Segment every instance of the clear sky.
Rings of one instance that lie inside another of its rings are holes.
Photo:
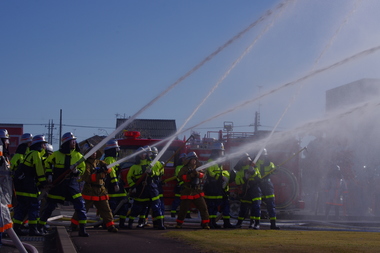
[[[63,111],[63,132],[72,131],[81,141],[96,134],[103,135],[112,132],[115,128],[117,114],[128,117],[133,115],[180,78],[234,36],[256,21],[270,9],[273,13],[236,40],[176,86],[136,118],[145,119],[175,119],[179,129],[218,81],[224,79],[184,128],[189,128],[237,105],[307,75],[313,71],[332,64],[366,49],[380,45],[380,0],[304,0],[292,1],[276,12],[276,6],[282,1],[268,0],[150,0],[109,0],[53,1],[9,0],[0,2],[0,76],[2,103],[1,123],[25,123],[24,130],[35,135],[49,132],[46,127],[50,119],[55,123],[54,137],[58,138],[59,111]],[[294,95],[299,94],[280,124],[278,130],[289,129],[305,121],[323,116],[325,108],[325,92],[329,89],[364,78],[380,78],[379,64],[380,54],[376,52],[305,80],[301,92],[297,93],[296,85],[282,89],[244,107],[198,126],[194,130],[204,135],[209,130],[222,130],[224,121],[233,121],[235,131],[253,131],[254,113],[260,109],[262,130],[270,130],[276,123]],[[251,49],[242,57],[243,53],[251,44]],[[230,67],[241,57],[235,67]]]

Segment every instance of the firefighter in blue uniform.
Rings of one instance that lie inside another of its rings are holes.
[[[38,224],[40,208],[40,200],[38,199],[39,193],[39,189],[43,188],[47,183],[45,175],[44,166],[41,153],[45,148],[46,143],[45,136],[41,135],[37,135],[33,137],[29,152],[25,156],[24,160],[15,171],[14,178],[14,183],[17,199],[17,205],[16,205],[13,219],[15,232],[19,235],[24,235],[21,228],[24,219],[28,214],[29,226],[29,236],[39,236],[44,235],[38,229]]]
[[[148,147],[141,147],[136,150],[136,162],[130,169],[127,176],[127,180],[130,187],[130,193],[134,196],[134,200],[129,218],[128,227],[131,229],[135,218],[140,215],[139,223],[138,227],[143,227],[145,223],[145,219],[149,206],[151,207],[153,219],[154,227],[160,230],[164,230],[166,229],[163,223],[164,215],[161,210],[161,206],[158,187],[156,178],[160,176],[160,172],[158,166],[150,166],[149,152]]]
[[[127,216],[128,209],[127,193],[124,187],[124,183],[122,179],[121,180],[119,165],[112,166],[111,172],[107,175],[106,180],[106,186],[109,198],[109,204],[112,211],[114,215],[119,215],[119,228],[126,228],[125,223]],[[112,139],[106,143],[106,147],[104,149],[104,156],[105,154],[104,162],[108,165],[115,163],[119,155],[120,147],[116,139]],[[118,210],[115,209],[121,204]]]
[[[256,166],[259,170],[262,178],[260,181],[260,187],[262,194],[262,201],[265,202],[270,221],[270,229],[280,229],[276,224],[275,198],[274,188],[273,184],[270,179],[270,176],[275,169],[275,165],[269,160],[267,150],[263,148],[263,157],[256,162]]]
[[[243,222],[248,211],[250,208],[250,223],[249,228],[258,229],[260,228],[260,223],[261,211],[260,207],[261,203],[261,194],[260,183],[261,177],[260,172],[254,165],[251,158],[248,154],[244,154],[235,167],[236,172],[237,171],[235,179],[236,185],[241,187],[240,200],[240,209],[238,218],[238,222],[235,227],[240,228],[242,223]]]
[[[87,237],[90,235],[86,232],[85,225],[86,227],[87,218],[84,200],[82,196],[78,180],[78,177],[84,173],[86,167],[83,158],[83,156],[80,152],[79,147],[76,141],[76,137],[69,131],[62,136],[60,149],[48,157],[45,163],[46,169],[46,175],[49,182],[54,182],[62,177],[64,177],[52,187],[48,194],[46,202],[46,207],[41,217],[41,224],[45,226],[48,219],[59,203],[63,204],[65,200],[72,202],[76,213],[78,215],[79,229],[78,235],[82,237]]]

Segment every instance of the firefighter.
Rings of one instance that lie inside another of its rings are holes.
[[[90,156],[85,162],[86,166],[86,169],[84,173],[81,177],[81,181],[85,182],[82,191],[82,196],[85,201],[86,212],[88,212],[91,207],[95,206],[106,227],[109,232],[118,232],[118,229],[114,225],[113,216],[108,201],[109,198],[104,183],[107,174],[111,173],[111,168],[107,169],[107,164],[103,161],[98,160],[101,156],[101,152],[97,151]],[[76,213],[73,214],[72,221],[72,229],[75,230],[78,226],[78,222]],[[90,144],[84,145],[84,155],[90,151],[94,147]]]
[[[261,178],[260,171],[256,168],[249,155],[250,154],[244,154],[235,167],[236,173],[235,181],[236,185],[241,187],[240,200],[240,209],[238,218],[238,222],[236,225],[237,228],[241,228],[242,223],[244,220],[247,213],[248,209],[250,209],[250,223],[249,228],[258,229],[260,228],[260,223],[261,211],[260,207],[261,203],[261,190],[259,186]]]
[[[158,161],[152,166],[156,166],[156,168],[155,168],[159,173],[158,177],[157,175],[156,178],[156,183],[158,187],[160,200],[161,210],[162,214],[166,213],[165,212],[165,207],[163,193],[163,186],[164,182],[162,181],[162,177],[164,174],[164,162],[160,161]],[[155,147],[151,147],[150,158],[151,162],[152,161],[157,157],[158,153],[158,149]]]
[[[172,218],[176,217],[177,211],[178,206],[179,206],[181,201],[180,196],[181,196],[180,193],[183,182],[183,181],[178,179],[178,174],[180,170],[184,165],[184,162],[186,158],[186,154],[184,153],[182,153],[179,157],[179,161],[177,167],[176,165],[174,176],[175,174],[177,183],[174,188],[174,199],[172,203],[171,210],[171,216]],[[186,218],[191,218],[189,212],[189,210]]]
[[[106,178],[106,186],[109,198],[109,204],[112,211],[114,215],[119,214],[119,228],[126,228],[125,223],[128,211],[128,200],[127,193],[124,187],[124,183],[120,177],[120,173],[119,164],[112,167],[110,172]],[[116,139],[112,139],[106,143],[106,147],[104,149],[104,162],[108,165],[114,163],[117,159],[119,155],[120,147]]]
[[[212,229],[221,228],[221,226],[216,223],[217,213],[222,203],[225,192],[223,180],[223,169],[222,164],[214,164],[206,169],[206,180],[203,188],[205,196],[204,196],[208,209],[210,220],[210,228]],[[209,163],[218,159],[224,156],[224,148],[223,143],[216,142],[218,143],[214,143],[212,148],[210,158],[207,162]]]
[[[186,214],[189,209],[192,202],[200,212],[202,228],[206,229],[210,229],[209,224],[210,221],[206,203],[204,198],[204,194],[201,188],[200,181],[204,176],[204,173],[196,170],[196,169],[200,164],[197,156],[195,152],[191,152],[187,154],[184,166],[181,169],[178,174],[178,178],[183,181],[183,185],[181,191],[181,201],[180,208],[176,222],[177,222],[176,228],[181,228],[185,218]]]
[[[327,197],[325,209],[325,218],[328,219],[328,217],[331,207],[334,206],[335,216],[336,220],[339,216],[339,212],[341,207],[343,206],[345,194],[347,194],[347,187],[346,182],[343,178],[341,171],[340,166],[336,165],[331,168],[328,174],[327,180],[326,183],[326,187]]]
[[[140,215],[137,227],[144,228],[146,215],[150,206],[152,210],[153,222],[156,229],[162,230],[166,229],[163,223],[164,215],[162,212],[157,181],[157,177],[161,175],[158,166],[151,167],[150,160],[148,156],[150,151],[150,147],[141,147],[136,150],[136,160],[135,164],[131,166],[127,176],[127,180],[130,187],[130,193],[134,196],[134,200],[129,218],[128,227],[131,229],[135,218]]]
[[[48,194],[46,202],[46,207],[41,216],[41,223],[44,227],[42,228],[46,230],[46,224],[48,219],[59,203],[63,204],[65,200],[71,201],[78,216],[79,230],[78,235],[81,237],[88,237],[89,235],[86,231],[85,225],[86,227],[87,218],[84,200],[82,196],[78,180],[78,177],[83,174],[86,168],[83,158],[76,140],[77,139],[70,131],[62,135],[60,149],[49,156],[45,163],[48,182],[53,182],[54,184]]]
[[[11,171],[15,171],[18,167],[19,164],[23,162],[25,155],[29,150],[29,146],[31,145],[33,137],[33,135],[29,133],[24,133],[21,137],[20,143],[17,148],[16,151],[11,160]]]
[[[9,209],[11,207],[12,199],[12,184],[10,174],[10,167],[8,154],[9,139],[9,135],[7,129],[0,129],[0,246],[1,244],[2,233],[9,229],[12,229],[13,224]]]
[[[262,177],[260,181],[260,187],[262,194],[262,200],[266,205],[266,206],[270,221],[270,229],[280,229],[276,224],[275,198],[274,188],[273,184],[270,179],[270,174],[274,171],[276,167],[275,167],[274,163],[269,160],[267,151],[264,147],[263,152],[263,158],[261,158],[256,162],[256,166],[259,170]]]
[[[25,217],[28,215],[29,231],[29,236],[41,236],[44,234],[39,229],[38,224],[40,209],[39,190],[44,187],[47,183],[45,175],[44,165],[41,153],[45,149],[46,141],[44,135],[37,135],[33,137],[29,152],[25,156],[22,162],[14,172],[14,185],[17,198],[17,205],[15,206],[13,219],[14,227],[14,231],[19,235],[25,235],[21,229]]]

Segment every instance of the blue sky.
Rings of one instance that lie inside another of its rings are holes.
[[[111,0],[107,1],[24,1],[0,1],[0,80],[2,91],[3,110],[0,123],[25,123],[24,130],[35,135],[49,132],[45,126],[52,119],[58,128],[53,133],[58,139],[59,111],[63,110],[63,132],[72,131],[82,140],[97,134],[101,135],[113,132],[116,122],[116,114],[131,116],[227,41],[254,22],[268,10],[273,10],[280,1],[270,0],[206,0],[180,1],[176,0],[132,1]],[[380,45],[379,18],[380,2],[375,0],[302,0],[290,2],[287,6],[261,22],[227,47],[142,113],[136,118],[175,119],[179,128],[211,89],[248,47],[254,43],[252,48],[229,73],[185,127],[190,127],[246,101],[308,74],[312,71],[332,64],[363,50]],[[326,90],[364,78],[380,78],[379,64],[380,54],[377,52],[332,70],[326,71],[303,82],[303,88],[279,125],[279,130],[289,129],[305,121],[323,116]],[[296,92],[296,86],[292,86],[260,99],[261,129],[270,130],[276,123]],[[204,135],[208,130],[222,130],[224,121],[233,121],[236,131],[253,131],[254,114],[259,108],[259,102],[254,102],[243,108],[205,123],[193,129]]]

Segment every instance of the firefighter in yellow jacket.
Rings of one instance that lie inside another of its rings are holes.
[[[235,167],[237,171],[235,179],[236,185],[242,187],[242,191],[240,195],[240,200],[241,204],[238,218],[238,222],[235,226],[239,229],[249,208],[250,210],[250,223],[249,228],[258,229],[260,228],[261,208],[260,209],[261,201],[261,190],[260,188],[261,176],[260,172],[253,162],[248,154],[244,154]]]
[[[127,193],[124,187],[124,183],[120,175],[120,169],[119,165],[114,165],[111,169],[110,173],[107,175],[105,183],[109,198],[109,204],[112,211],[114,215],[119,215],[119,228],[126,228],[125,223],[129,207],[127,206],[129,205]],[[112,139],[106,143],[106,147],[104,149],[104,162],[108,165],[114,163],[117,159],[119,155],[120,147],[116,139]]]
[[[200,181],[203,177],[205,173],[195,170],[200,164],[197,156],[195,152],[191,152],[187,154],[185,163],[179,172],[178,177],[183,183],[181,191],[181,201],[180,208],[176,222],[177,222],[176,228],[182,228],[186,214],[190,207],[191,203],[193,203],[199,211],[201,216],[201,222],[202,228],[206,229],[210,229],[209,224],[210,221],[206,203],[204,198],[204,194],[201,188]]]
[[[95,206],[106,227],[109,232],[118,232],[118,229],[114,225],[113,217],[108,201],[109,197],[108,197],[104,182],[106,175],[110,173],[111,169],[107,169],[107,165],[104,161],[100,161],[101,152],[95,152],[85,161],[86,169],[81,177],[81,181],[85,182],[82,191],[82,196],[85,201],[86,212],[88,212],[91,207]],[[78,218],[75,212],[71,220],[72,224],[72,228],[75,230],[79,226]],[[85,145],[83,154],[85,154],[92,149],[92,145]]]
[[[77,179],[85,172],[85,164],[83,160],[83,156],[79,151],[79,147],[76,141],[76,137],[71,132],[67,132],[62,137],[60,149],[48,157],[45,163],[46,169],[46,174],[49,182],[53,182],[53,185],[47,196],[46,207],[40,219],[40,223],[45,226],[49,217],[55,209],[58,203],[63,204],[65,200],[72,202],[74,209],[78,216],[79,227],[79,231],[78,235],[82,237],[88,237],[89,235],[86,231],[85,227],[87,222],[87,218],[85,206],[85,203],[82,196],[78,180]]]
[[[130,169],[127,176],[127,180],[130,187],[130,192],[134,194],[134,200],[128,222],[128,228],[131,228],[135,218],[140,215],[139,223],[138,227],[144,227],[145,219],[149,205],[152,210],[153,222],[156,229],[162,230],[166,229],[163,223],[164,215],[162,212],[157,179],[161,174],[159,166],[150,167],[150,160],[148,156],[150,151],[150,146],[146,147],[141,147],[136,150],[136,162]]]
[[[23,235],[21,228],[20,228],[26,215],[28,214],[29,226],[29,236],[40,236],[44,234],[37,229],[40,209],[39,190],[47,184],[41,152],[45,149],[45,136],[41,135],[35,135],[33,138],[30,150],[26,155],[23,162],[18,167],[14,175],[14,184],[18,203],[15,208],[14,218],[13,219],[15,232],[19,235]]]

